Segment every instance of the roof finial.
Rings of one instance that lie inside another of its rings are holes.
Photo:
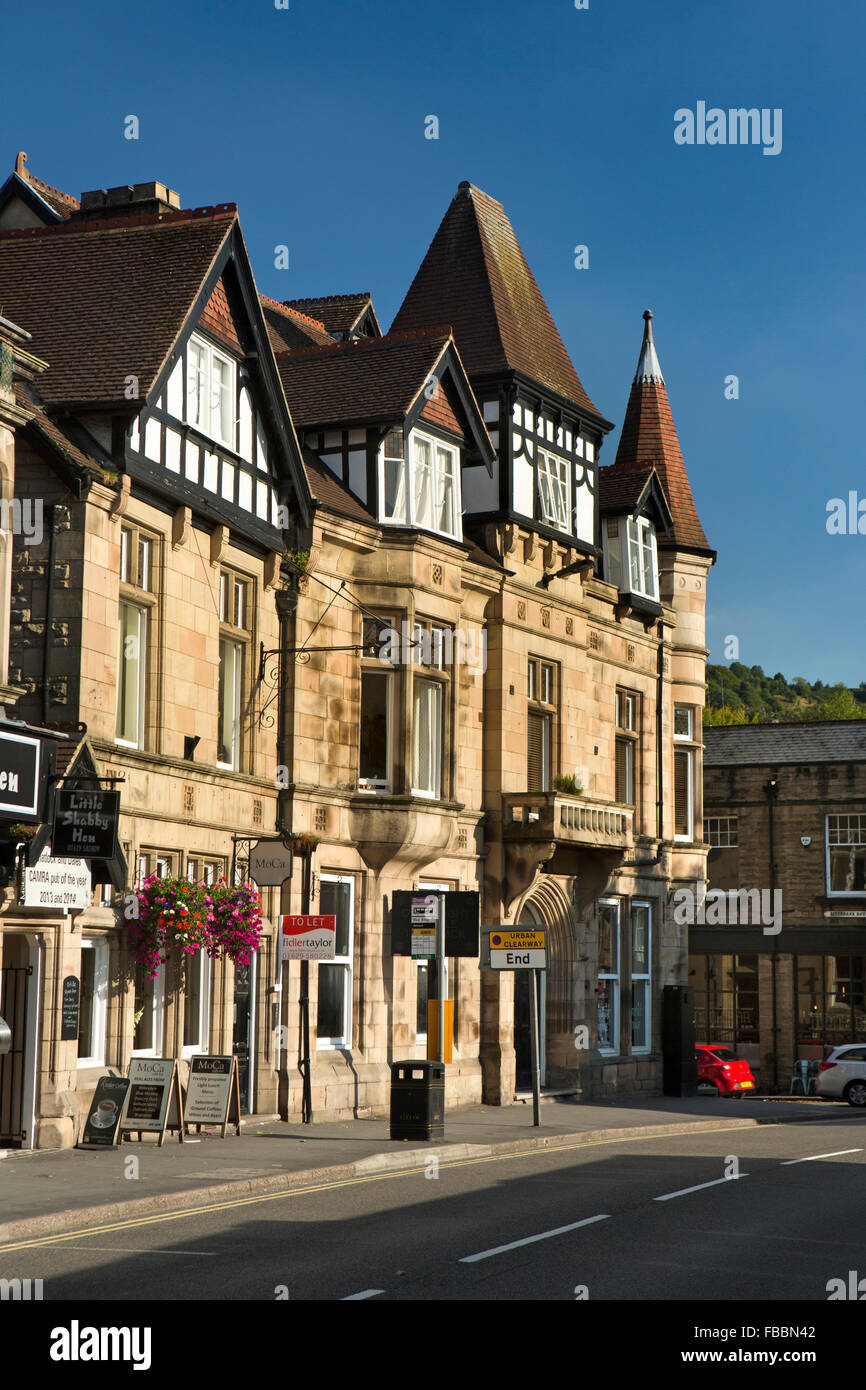
[[[653,312],[648,309],[643,312],[644,326],[644,334],[635,379],[639,382],[657,382],[664,385],[664,381],[655,348],[652,329]]]
[[[15,173],[20,176],[26,172],[24,166],[29,158],[26,152],[21,151],[16,155]]]

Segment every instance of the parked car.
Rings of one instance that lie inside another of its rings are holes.
[[[849,1104],[860,1107],[866,1105],[866,1045],[861,1044],[834,1046],[820,1064],[815,1083],[815,1094],[832,1099],[847,1100]]]
[[[698,1090],[708,1094],[714,1090],[717,1095],[742,1097],[745,1091],[755,1089],[755,1080],[747,1062],[739,1058],[731,1049],[724,1045],[712,1045],[700,1043],[696,1045],[696,1058],[698,1066]]]

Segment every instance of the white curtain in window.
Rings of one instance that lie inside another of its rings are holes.
[[[414,441],[413,500],[413,524],[433,528],[432,488],[432,448],[428,440],[416,437]]]
[[[413,792],[437,798],[441,795],[442,689],[440,682],[416,679],[414,683],[413,710]]]

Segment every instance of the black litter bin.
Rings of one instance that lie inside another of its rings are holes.
[[[443,1063],[425,1060],[395,1062],[391,1063],[390,1136],[392,1140],[416,1139],[427,1140],[444,1138],[444,1106],[445,1068]]]

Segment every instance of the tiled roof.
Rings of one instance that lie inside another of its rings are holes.
[[[599,490],[599,503],[601,512],[633,510],[641,498],[654,472],[653,466],[625,471],[615,471],[613,466],[598,468]]]
[[[733,765],[795,764],[814,762],[836,762],[840,763],[866,761],[866,720],[851,720],[808,723],[745,725],[706,727],[702,731],[705,748],[704,767],[722,767]]]
[[[39,393],[47,405],[129,404],[125,394],[127,377],[137,376],[140,400],[146,397],[237,216],[236,206],[230,203],[213,208],[93,221],[74,219],[48,227],[0,232],[0,304],[4,315],[24,324],[32,336],[32,350],[50,364],[40,378]]]
[[[311,492],[314,498],[320,505],[356,520],[372,526],[377,524],[372,514],[342,483],[311,449],[302,446],[303,459]]]
[[[671,510],[674,522],[669,536],[674,544],[712,554],[697,513],[666,390],[652,341],[651,312],[646,310],[644,335],[637,371],[631,389],[621,436],[613,468],[619,471],[644,470],[649,466],[656,468]]]
[[[351,332],[367,310],[372,308],[372,297],[367,291],[362,293],[294,299],[283,301],[286,307],[298,310],[323,324],[330,334],[341,332]]]
[[[394,420],[407,414],[451,338],[448,329],[439,329],[433,333],[392,335],[383,338],[352,341],[304,351],[277,354],[277,364],[296,429],[357,422]]]
[[[320,321],[260,294],[259,297],[264,318],[274,352],[291,351],[307,348],[313,345],[323,346],[332,344],[334,340]]]
[[[17,383],[16,388],[16,398],[31,414],[26,426],[44,439],[74,469],[89,473],[103,481],[110,481],[116,477],[116,468],[109,456],[105,455],[94,440],[93,447],[86,447],[83,429],[70,419],[63,427],[51,420],[22,383]]]
[[[391,332],[422,328],[440,322],[450,322],[469,379],[518,371],[584,410],[601,418],[580,381],[502,205],[471,184],[461,182],[392,325]]]

